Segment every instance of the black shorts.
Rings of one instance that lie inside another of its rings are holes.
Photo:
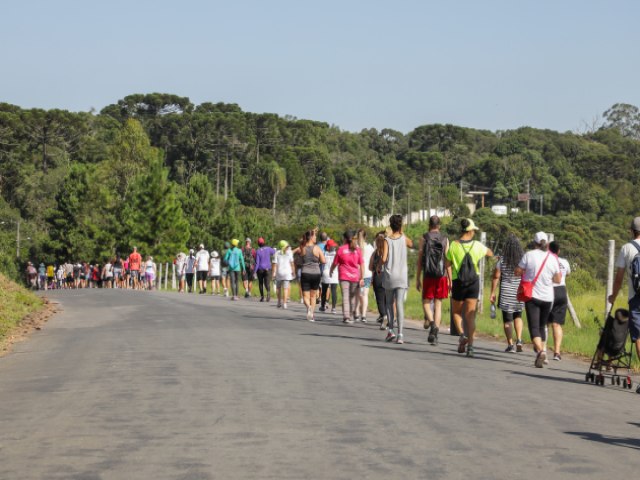
[[[478,280],[469,285],[462,285],[460,281],[456,279],[452,283],[452,299],[455,301],[463,301],[469,299],[478,299],[479,295],[479,289],[480,285]]]
[[[314,274],[302,273],[300,281],[301,283],[301,288],[303,292],[317,290],[319,289],[321,278],[321,274]]]
[[[566,315],[568,307],[568,298],[567,293],[566,286],[554,286],[554,301],[552,309],[550,314],[548,323],[555,323],[561,325],[565,324]]]
[[[242,272],[242,277],[243,281],[252,281],[254,276],[253,268],[249,267],[245,267],[245,268]]]
[[[509,323],[514,321],[514,319],[518,318],[522,319],[522,311],[512,312],[510,312],[502,311],[503,323]]]
[[[197,280],[200,281],[206,281],[207,279],[208,271],[197,271]]]

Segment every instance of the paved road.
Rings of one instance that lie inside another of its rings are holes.
[[[223,298],[108,290],[51,293],[65,309],[28,341],[18,344],[12,354],[0,360],[0,479],[301,479],[364,478],[495,479],[518,478],[575,479],[630,478],[640,465],[640,395],[616,388],[604,388],[583,384],[584,365],[567,361],[540,371],[532,367],[532,353],[504,354],[500,344],[479,342],[475,359],[457,356],[451,338],[445,336],[439,347],[428,346],[423,330],[408,330],[404,346],[382,343],[382,333],[373,325],[343,326],[336,316],[326,315],[315,323],[306,322],[298,305],[286,312],[254,301],[231,302]]]

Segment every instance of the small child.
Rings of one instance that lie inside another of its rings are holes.
[[[337,269],[330,276],[330,270],[336,255],[336,251],[338,247],[337,243],[331,239],[329,239],[326,244],[325,258],[326,262],[323,269],[321,283],[322,281],[321,305],[319,310],[323,312],[327,310],[326,305],[328,301],[329,292],[331,296],[332,309],[331,313],[336,314],[337,288],[339,282]]]

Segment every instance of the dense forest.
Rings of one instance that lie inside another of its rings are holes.
[[[389,129],[346,132],[330,124],[284,116],[244,112],[237,104],[211,103],[193,104],[188,98],[167,94],[135,94],[95,112],[31,109],[0,103],[0,269],[14,276],[24,260],[103,259],[136,246],[162,260],[171,259],[177,250],[203,243],[209,248],[220,248],[223,240],[249,235],[293,239],[306,227],[319,226],[333,232],[370,218],[436,206],[446,208],[456,217],[467,215],[467,191],[487,191],[486,204],[498,203],[519,208],[521,212],[498,218],[487,207],[473,214],[496,248],[510,230],[525,238],[538,229],[553,231],[577,266],[600,278],[607,263],[604,257],[607,239],[625,240],[629,220],[636,215],[640,169],[640,112],[633,105],[617,104],[604,113],[601,124],[579,134],[529,128],[494,132],[439,124],[419,126],[407,134]],[[516,196],[531,191],[531,214]]]

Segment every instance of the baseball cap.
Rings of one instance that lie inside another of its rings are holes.
[[[194,253],[194,249],[190,249],[189,252],[189,253],[193,254],[191,253]]]
[[[265,241],[263,237],[259,237],[261,238],[258,238],[258,245],[264,245],[265,243]]]
[[[228,241],[224,243],[224,247],[227,249],[231,247],[231,245]]]
[[[232,239],[231,244],[235,247],[237,247],[239,243],[239,240],[237,239]]]
[[[245,242],[250,243],[252,242],[251,238],[247,237],[245,240]]]
[[[544,241],[545,243],[548,242],[548,237],[546,233],[541,231],[539,232],[537,232],[534,236],[534,242],[537,244],[539,244],[543,242]]]
[[[280,249],[283,249],[289,246],[288,242],[285,240],[281,240],[278,245]]]
[[[635,231],[640,231],[640,217],[635,217],[632,222],[631,225],[631,229]]]
[[[199,247],[200,249],[204,249],[204,245],[202,244],[200,244]]]
[[[477,227],[472,219],[467,219],[469,223],[469,224],[465,230],[467,232],[474,230],[479,230],[479,228]]]
[[[326,243],[326,248],[329,249],[333,248],[337,246],[337,243],[332,239],[328,239]]]
[[[217,258],[219,255],[220,254],[216,251],[212,251],[211,256],[215,258]]]

